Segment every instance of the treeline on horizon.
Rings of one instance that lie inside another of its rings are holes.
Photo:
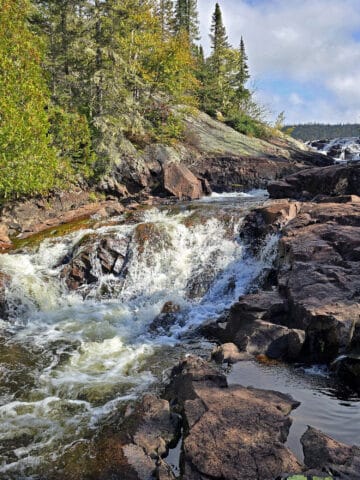
[[[254,101],[247,85],[249,74],[244,42],[241,37],[236,48],[229,44],[219,5],[215,5],[210,31],[211,53],[206,57],[200,43],[197,0],[0,0],[0,200],[45,193],[52,189],[82,182],[90,185],[108,169],[113,155],[110,146],[120,148],[121,139],[128,139],[140,149],[152,142],[170,143],[182,139],[184,135],[182,116],[186,110],[196,107],[221,119],[242,133],[258,136],[265,135],[265,127],[261,120],[261,110]]]
[[[332,124],[310,123],[305,124],[289,125],[284,126],[284,131],[291,132],[291,136],[299,140],[305,141],[309,141],[331,139],[345,137],[360,137],[360,124]]]

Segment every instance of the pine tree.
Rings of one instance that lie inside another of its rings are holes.
[[[190,45],[193,45],[195,41],[199,40],[200,36],[199,31],[199,23],[197,5],[197,0],[177,0],[175,7],[175,30],[177,33],[184,32],[188,35],[189,39]]]
[[[59,166],[55,151],[50,145],[51,140],[48,135],[50,126],[47,111],[50,99],[42,69],[41,64],[43,58],[41,41],[32,32],[27,21],[31,8],[28,0],[0,0],[0,149],[1,153],[0,162],[0,197],[4,198],[46,192],[56,184],[56,177],[59,173]]]
[[[170,36],[173,32],[174,28],[174,7],[173,0],[158,0],[158,3],[156,12],[159,19],[160,26],[162,39],[164,40]]]

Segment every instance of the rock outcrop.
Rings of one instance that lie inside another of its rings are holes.
[[[288,396],[280,393],[235,386],[227,387],[225,377],[208,364],[197,357],[188,357],[174,370],[172,382],[169,388],[169,394],[173,404],[176,401],[182,413],[185,424],[182,461],[184,480],[214,480],[218,479],[237,480],[270,480],[285,472],[301,472],[302,466],[288,449],[284,446],[291,423],[289,416],[292,409],[297,407],[298,403]]]
[[[299,359],[310,362],[332,362],[341,356],[334,366],[342,377],[359,386],[360,317],[360,204],[356,200],[345,203],[326,202],[320,203],[301,203],[284,200],[272,202],[251,212],[242,228],[244,238],[257,240],[249,245],[255,254],[259,251],[264,240],[269,233],[281,234],[276,262],[264,289],[256,293],[243,296],[230,310],[225,318],[220,318],[217,326],[207,327],[207,331],[218,337],[221,343],[232,342],[243,352],[290,360]]]
[[[308,429],[302,437],[301,442],[303,446],[305,463],[308,468],[313,469],[330,474],[336,478],[343,479],[360,480],[360,447],[352,447],[336,441],[322,432],[309,426]]]
[[[320,195],[332,196],[347,195],[360,195],[360,162],[354,162],[353,164],[335,165],[322,168],[317,168],[307,169],[298,173],[288,176],[282,180],[269,183],[268,190],[271,198],[289,198],[303,200],[311,200]]]

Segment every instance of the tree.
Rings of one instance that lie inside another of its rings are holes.
[[[197,5],[197,0],[177,0],[175,6],[175,30],[177,33],[184,32],[188,35],[189,39],[190,45],[193,45],[195,41],[199,40],[200,36],[199,29],[199,23]]]
[[[248,59],[245,49],[245,45],[242,36],[241,38],[239,52],[239,61],[238,72],[235,78],[236,81],[235,86],[237,93],[237,99],[241,101],[242,99],[247,97],[250,95],[250,91],[246,88],[246,84],[250,77],[248,65],[247,63]]]
[[[158,3],[156,12],[159,19],[160,26],[162,39],[164,40],[170,36],[173,32],[174,28],[174,7],[173,0],[158,0]]]
[[[5,198],[46,192],[55,185],[60,166],[54,148],[50,147],[51,140],[48,133],[50,127],[48,117],[48,109],[50,98],[46,83],[41,66],[43,58],[43,47],[39,38],[33,34],[27,20],[30,15],[31,7],[28,0],[0,0],[0,149],[1,153],[0,162],[0,197]]]

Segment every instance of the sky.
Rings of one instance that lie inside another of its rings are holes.
[[[360,0],[218,0],[222,10],[224,21],[231,44],[237,46],[243,35],[249,60],[251,79],[250,86],[256,90],[256,97],[269,111],[269,118],[274,119],[280,112],[284,111],[287,124],[309,122],[344,123],[360,123]],[[198,0],[202,37],[201,42],[209,53],[209,32],[211,17],[216,0]]]

